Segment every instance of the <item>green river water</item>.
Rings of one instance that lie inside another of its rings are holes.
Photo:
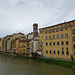
[[[15,57],[15,58],[9,56],[1,55],[0,56],[0,75],[75,75],[75,70],[73,70],[69,68],[62,67],[57,65],[50,64],[42,62],[36,61],[30,59],[18,58]]]

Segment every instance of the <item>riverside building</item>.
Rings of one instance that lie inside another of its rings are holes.
[[[12,46],[13,53],[18,54],[27,55],[31,54],[28,52],[31,51],[27,48],[29,48],[29,44],[28,39],[27,41],[25,37],[18,37],[20,38],[15,38],[15,39],[12,43],[13,48]]]
[[[3,42],[4,38],[0,38],[0,52],[3,52]]]
[[[31,57],[31,53],[34,52],[39,53],[37,54],[42,55],[42,43],[39,39],[38,30],[38,24],[34,23],[36,24],[33,24],[33,32],[28,34],[28,36],[27,34],[28,40],[30,40],[29,42],[29,46],[30,48],[29,47],[30,51],[30,55]]]
[[[51,26],[42,28],[39,29],[40,42],[41,40],[43,43],[43,57],[50,58],[54,58],[67,59],[71,59],[72,56],[75,60],[75,20],[70,21],[66,22]]]
[[[25,37],[26,39],[26,36],[22,33],[14,33],[16,34],[8,35],[5,37],[4,36],[3,47],[3,52],[8,53],[12,53],[13,52],[12,47],[12,43],[15,38],[21,37]]]

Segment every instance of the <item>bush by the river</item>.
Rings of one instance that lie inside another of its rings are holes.
[[[32,59],[37,61],[44,62],[52,64],[56,64],[57,65],[66,67],[70,68],[74,66],[75,66],[75,61],[66,61],[53,59],[40,58],[27,57],[25,56],[16,56],[18,57],[27,58],[28,59]]]

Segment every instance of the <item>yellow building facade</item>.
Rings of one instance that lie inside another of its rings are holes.
[[[40,41],[44,42],[43,43],[43,57],[52,58],[68,59],[72,59],[71,58],[72,55],[75,60],[75,20],[73,20],[68,22],[67,22],[55,25],[43,28],[40,28],[39,31]]]
[[[3,42],[4,38],[0,38],[0,50],[2,53],[3,49]]]
[[[23,54],[26,55],[27,53],[27,43],[25,38],[23,38],[19,37],[21,38],[16,38],[13,42],[12,47],[13,45],[13,53],[19,54]]]

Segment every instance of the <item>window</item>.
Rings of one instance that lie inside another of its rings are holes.
[[[43,30],[44,32],[44,29]]]
[[[51,28],[48,29],[51,30]]]
[[[46,30],[47,32],[47,29]]]
[[[65,36],[65,38],[68,38],[68,33],[66,33]]]
[[[51,36],[49,36],[49,39],[51,39]]]
[[[69,55],[69,51],[67,49],[66,51],[66,55]]]
[[[47,34],[47,32],[44,33]]]
[[[75,56],[75,51],[74,54]]]
[[[57,45],[59,45],[59,42],[57,42]]]
[[[64,50],[62,50],[62,55],[64,55]]]
[[[65,27],[67,27],[67,24],[65,24]]]
[[[64,50],[63,47],[62,50]]]
[[[46,50],[46,54],[48,54],[48,50]]]
[[[59,53],[61,52],[57,51],[58,54],[61,54]]]
[[[51,33],[50,30],[49,33]]]
[[[54,30],[53,33],[55,32]]]
[[[53,45],[55,45],[55,42],[53,42]]]
[[[60,29],[60,31],[63,31],[63,29]]]
[[[59,39],[59,35],[57,35],[57,39]]]
[[[72,33],[75,34],[75,29],[74,30],[73,28]]]
[[[60,26],[63,27],[63,25]]]
[[[63,34],[61,34],[61,38],[63,38]]]
[[[66,29],[67,31],[67,28]]]
[[[71,23],[68,24],[71,25]]]
[[[74,25],[74,20],[73,23]]]
[[[42,47],[42,45],[39,46]]]
[[[73,46],[75,51],[75,44]]]
[[[51,54],[51,49],[49,53]]]
[[[53,28],[54,30],[54,27]]]
[[[64,45],[64,42],[61,42],[61,45]]]
[[[54,53],[55,55],[55,50]]]
[[[25,49],[22,50],[25,51]]]
[[[56,30],[56,32],[59,32],[59,30]]]
[[[56,27],[59,28],[59,26]]]
[[[39,32],[42,33],[42,31]]]
[[[47,40],[48,39],[46,35],[45,39]]]
[[[49,42],[50,47],[51,46],[51,42]]]
[[[47,41],[46,43],[46,47],[48,45]]]
[[[36,30],[36,28],[33,29]]]
[[[53,39],[55,39],[55,35],[53,35]]]
[[[75,36],[73,36],[73,41],[75,41]]]
[[[68,50],[68,47],[65,49]]]
[[[66,41],[66,45],[68,45],[68,41]]]

